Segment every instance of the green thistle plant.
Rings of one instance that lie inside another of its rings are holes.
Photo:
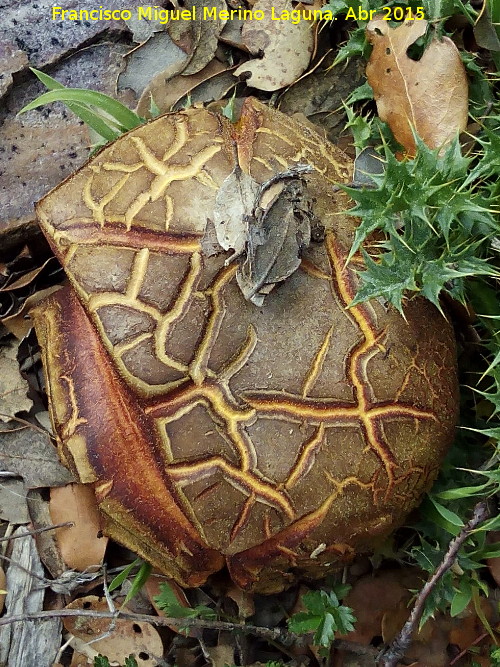
[[[472,183],[480,179],[490,168],[485,162],[486,156],[470,171],[471,158],[462,157],[458,139],[451,142],[444,152],[428,148],[420,138],[416,137],[417,151],[415,159],[399,161],[385,144],[385,172],[371,177],[375,187],[362,189],[342,187],[357,204],[348,214],[361,218],[349,257],[376,231],[384,232],[385,240],[379,242],[375,258],[371,257],[366,250],[362,250],[367,270],[361,273],[362,284],[352,305],[372,298],[381,297],[402,312],[403,298],[412,292],[419,292],[441,310],[440,295],[444,292],[465,303],[465,278],[471,276],[486,276],[499,275],[488,260],[489,242],[498,229],[488,195],[473,188]]]

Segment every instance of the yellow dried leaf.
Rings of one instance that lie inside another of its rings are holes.
[[[394,29],[383,19],[374,19],[368,23],[366,30],[368,39],[374,47],[366,71],[368,80],[373,89],[379,115],[382,120],[388,123],[397,141],[411,154],[415,148],[412,126],[429,147],[437,148],[449,141],[457,132],[465,129],[468,115],[468,88],[465,70],[457,48],[450,38],[435,39],[429,44],[419,61],[413,60],[407,54],[408,49],[417,39],[426,33],[427,21],[407,21]]]

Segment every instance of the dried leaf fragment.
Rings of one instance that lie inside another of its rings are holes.
[[[237,272],[237,283],[245,298],[260,306],[275,284],[286,279],[299,267],[301,254],[311,241],[312,205],[306,191],[307,185],[300,175],[313,169],[308,165],[300,165],[279,174],[260,185],[237,164],[231,173],[224,181],[216,196],[213,220],[219,245],[225,250],[233,249],[233,254],[226,260],[226,264],[245,253]]]
[[[243,295],[258,306],[262,305],[265,295],[271,291],[275,284],[284,280],[292,274],[300,265],[302,251],[309,245],[311,238],[311,223],[313,216],[310,202],[307,196],[304,180],[296,178],[284,185],[279,193],[265,210],[257,209],[249,228],[245,261],[239,267],[236,278]]]
[[[217,194],[215,201],[213,220],[215,227],[218,242],[224,250],[234,249],[233,257],[237,257],[244,251],[248,237],[248,218],[253,215],[257,195],[260,189],[259,184],[237,164],[232,172],[226,177]]]
[[[126,67],[120,74],[118,78],[118,92],[130,88],[138,99],[153,80],[157,75],[163,74],[166,79],[171,77],[182,71],[191,57],[175,44],[167,32],[157,32],[146,41],[135,48],[126,55]]]
[[[414,152],[415,146],[412,127],[430,148],[440,147],[452,138],[457,132],[465,129],[468,115],[468,88],[465,70],[455,44],[447,37],[432,40],[419,61],[412,60],[407,54],[408,49],[417,39],[426,33],[427,21],[407,21],[394,29],[383,19],[376,19],[369,22],[366,29],[368,41],[374,46],[366,71],[368,81],[373,89],[380,118],[388,123],[397,141],[410,153]]]
[[[74,617],[68,617],[63,620],[64,628],[82,642],[77,644],[80,651],[93,658],[98,653],[107,656],[110,662],[116,661],[120,664],[124,663],[128,656],[134,655],[139,667],[149,667],[157,664],[157,657],[163,655],[163,645],[159,634],[155,628],[148,623],[127,621],[119,618],[112,624],[110,618]],[[88,596],[77,599],[68,605],[67,609],[89,609],[96,612],[109,611],[106,601],[95,596]],[[94,640],[89,644],[89,639]]]
[[[216,10],[214,14],[217,18],[207,20],[204,14],[206,3],[202,0],[186,0],[185,6],[193,10],[197,9],[196,18],[199,28],[199,38],[195,49],[189,62],[184,71],[185,75],[190,75],[195,74],[203,69],[212,60],[218,45],[219,36],[224,26],[226,21],[219,17],[219,13],[227,8],[224,0],[211,0],[210,7],[206,8],[210,11]]]
[[[234,73],[236,77],[248,72],[247,84],[260,90],[274,91],[292,83],[304,72],[309,63],[313,49],[314,40],[311,21],[301,19],[298,23],[294,23],[289,19],[281,19],[276,17],[286,16],[293,9],[291,0],[259,0],[255,5],[255,11],[262,10],[264,14],[264,19],[257,21],[248,21],[244,26],[242,32],[242,40],[252,54],[264,53],[263,57],[242,64]]]
[[[29,387],[27,381],[21,376],[17,359],[17,353],[18,343],[14,343],[9,346],[2,348],[0,355],[0,421],[4,422],[8,420],[17,413],[24,410],[29,411],[33,402],[28,398],[27,394]]]
[[[59,461],[56,448],[52,443],[49,435],[35,427],[30,428],[9,423],[1,425],[0,432],[1,445],[0,452],[0,470],[10,471],[23,478],[27,487],[32,488],[59,486],[73,481],[72,474]]]

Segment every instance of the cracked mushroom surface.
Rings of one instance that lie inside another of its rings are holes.
[[[106,532],[185,586],[198,586],[226,564],[234,582],[245,589],[274,593],[301,577],[320,577],[373,547],[400,524],[430,486],[454,435],[458,405],[454,335],[450,325],[431,304],[418,297],[407,302],[404,317],[379,300],[348,308],[357,288],[360,257],[345,265],[356,222],[342,213],[350,204],[332,185],[350,180],[352,166],[347,156],[312,131],[249,97],[235,126],[217,113],[195,108],[161,117],[120,137],[44,198],[37,207],[40,224],[71,283],[33,310],[47,375],[50,405],[61,457],[83,483],[93,484]],[[212,220],[217,193],[237,164],[259,184],[300,164],[313,168],[303,176],[315,216],[326,229],[320,240],[303,249],[299,268],[270,291],[260,307],[245,299],[237,284],[238,260],[226,262],[231,253],[216,244]]]

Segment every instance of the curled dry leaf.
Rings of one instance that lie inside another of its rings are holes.
[[[20,341],[27,335],[32,327],[32,322],[28,316],[29,310],[53,293],[61,288],[61,285],[54,285],[43,289],[38,290],[26,299],[19,311],[2,319],[2,325]],[[21,408],[17,407],[18,412]]]
[[[156,659],[163,655],[163,646],[160,636],[154,627],[148,623],[135,622],[117,619],[113,629],[110,618],[74,617],[68,617],[63,620],[64,628],[82,642],[78,644],[78,649],[93,658],[96,654],[106,655],[111,663],[117,661],[121,666],[130,655],[134,655],[139,667],[152,667],[158,664]],[[78,599],[68,605],[66,609],[84,609],[98,612],[109,611],[106,601],[95,596],[88,596]],[[87,643],[92,639],[92,645]],[[102,635],[102,640],[97,638]]]
[[[205,0],[186,0],[185,6],[195,12],[196,20],[199,26],[199,37],[196,48],[193,52],[191,59],[185,70],[185,75],[191,75],[200,71],[212,60],[218,45],[218,39],[220,34],[224,27],[226,21],[219,18],[219,13],[227,8],[225,0],[211,0],[208,8]],[[218,18],[208,18],[204,13],[206,7],[207,11],[211,12],[210,16],[214,15]]]
[[[59,461],[56,448],[52,443],[49,435],[35,427],[24,426],[11,422],[7,424],[0,424],[0,431],[1,444],[0,453],[0,470],[9,471],[24,479],[27,488],[34,488],[58,486],[74,481],[72,474]]]
[[[17,359],[18,342],[15,342],[7,347],[3,347],[0,352],[0,421],[4,422],[8,420],[17,413],[25,410],[29,411],[33,402],[27,397],[28,385],[27,381],[21,376]]]
[[[308,65],[313,51],[314,39],[312,27],[313,23],[306,20],[301,20],[295,24],[290,20],[278,20],[274,19],[293,9],[291,0],[259,0],[254,6],[255,11],[260,10],[264,11],[264,18],[259,21],[248,21],[244,26],[242,32],[243,41],[252,54],[264,53],[263,57],[244,63],[233,73],[236,77],[247,73],[247,84],[260,90],[274,91],[291,84],[304,72]]]
[[[248,234],[248,219],[253,213],[255,202],[260,186],[250,175],[242,171],[238,163],[233,170],[223,182],[216,196],[213,217],[218,243],[226,250],[233,249],[234,253],[233,257],[240,255],[244,250],[247,242]]]
[[[366,29],[368,41],[374,46],[366,71],[368,80],[373,89],[380,118],[388,123],[397,141],[411,154],[415,148],[412,126],[429,147],[436,148],[450,140],[457,132],[465,129],[468,115],[468,88],[466,74],[458,50],[452,40],[447,37],[432,40],[419,61],[414,60],[407,55],[408,49],[417,39],[426,33],[427,21],[408,21],[394,28],[381,18],[369,22]]]
[[[82,571],[102,563],[108,539],[100,534],[100,517],[93,489],[91,487],[80,484],[70,484],[63,487],[50,489],[50,515],[54,524],[71,522],[75,525],[56,529],[55,534],[56,542],[62,558],[68,568],[78,571]]]
[[[223,182],[215,198],[213,221],[219,245],[226,251],[232,249],[234,253],[225,261],[226,265],[245,252],[244,261],[240,262],[236,276],[237,282],[245,298],[261,307],[266,294],[272,290],[275,284],[288,278],[300,265],[302,252],[311,241],[312,203],[307,194],[307,185],[301,174],[312,170],[309,166],[301,165],[279,174],[261,185],[237,164]]]
[[[237,282],[245,298],[250,300],[258,306],[262,305],[265,295],[279,282],[283,281],[295,272],[300,265],[302,252],[311,242],[311,224],[314,218],[312,211],[312,203],[307,194],[306,182],[296,177],[290,183],[285,183],[266,209],[256,208],[255,215],[249,226],[245,260],[240,266],[236,276]]]

